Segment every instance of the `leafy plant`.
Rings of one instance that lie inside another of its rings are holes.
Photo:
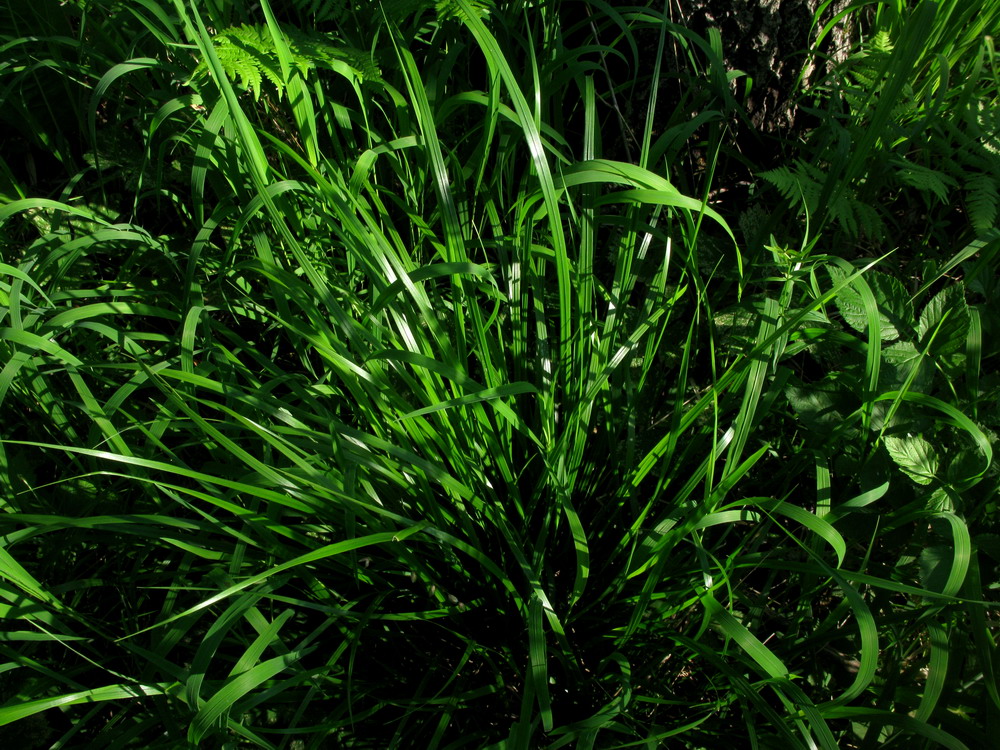
[[[79,26],[113,50],[101,69],[57,79],[92,110],[53,124],[52,142],[86,140],[92,150],[46,194],[13,173],[3,197],[0,332],[0,616],[7,622],[0,652],[0,739],[43,746],[462,747],[662,746],[871,747],[905,741],[956,748],[984,746],[1000,706],[993,673],[998,474],[995,357],[997,237],[987,229],[947,250],[895,262],[894,208],[953,196],[965,184],[952,166],[928,166],[918,148],[883,137],[915,122],[880,99],[829,121],[768,176],[780,191],[745,194],[764,217],[734,234],[727,202],[714,203],[719,163],[738,159],[725,119],[739,109],[718,33],[701,37],[671,20],[669,7],[616,9],[599,3],[384,5],[382,12],[263,1],[258,12],[240,3],[135,3],[122,8],[122,28]],[[883,51],[866,51],[886,100],[910,102],[921,87],[903,83],[912,39],[942,39],[924,5],[899,25],[884,16]],[[786,199],[808,209],[803,242],[793,247],[798,219],[764,243]],[[839,259],[831,249],[866,229],[875,260]],[[838,127],[861,137],[845,165],[824,144]],[[988,101],[985,73],[973,89],[945,86],[942,100]],[[991,145],[962,117],[950,120],[983,159]],[[948,128],[926,115],[921,125],[935,154]],[[865,172],[873,154],[904,178]],[[878,191],[898,191],[893,206],[871,207]],[[6,83],[20,86],[25,70],[5,68]]]
[[[856,51],[804,94],[810,101],[807,111],[821,118],[809,136],[808,156],[801,156],[791,164],[758,175],[776,186],[786,200],[809,217],[809,231],[818,232],[828,221],[838,225],[850,242],[864,237],[877,240],[885,230],[928,244],[947,244],[958,233],[964,241],[993,226],[997,166],[992,145],[997,128],[982,124],[982,112],[995,112],[995,57],[989,21],[998,10],[988,5],[981,18],[975,4],[920,2],[911,11],[882,5],[873,19],[861,26],[867,34]],[[955,207],[964,204],[965,217],[956,216]],[[953,32],[942,31],[963,19]],[[859,14],[859,25],[867,20]]]
[[[282,61],[272,31],[265,25],[252,26],[245,24],[222,31],[213,37],[215,52],[226,76],[239,81],[241,86],[259,98],[263,81],[269,82],[279,97],[285,95],[286,81],[282,71]],[[323,35],[315,32],[310,33],[283,27],[280,32],[283,36],[289,56],[284,63],[305,78],[318,67],[330,68],[357,82],[378,78],[380,71],[373,61],[370,54],[336,45]],[[196,82],[208,76],[209,65],[203,60],[195,70],[192,80]]]

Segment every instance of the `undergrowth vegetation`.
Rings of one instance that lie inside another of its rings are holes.
[[[689,29],[677,4],[612,5],[598,1],[383,0],[379,3],[31,0],[0,16],[0,118],[7,133],[0,154],[0,736],[5,747],[515,748],[984,748],[1000,728],[996,610],[1000,546],[995,454],[1000,430],[1000,71],[990,33],[1000,28],[1000,3],[953,0],[819,5],[800,80],[781,95],[800,113],[795,132],[756,132],[743,107],[756,82],[725,64],[726,38]],[[832,54],[830,36],[849,22],[856,36],[847,55]]]

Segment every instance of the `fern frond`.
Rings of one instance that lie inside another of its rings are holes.
[[[256,60],[237,45],[221,44],[216,48],[216,53],[228,77],[233,80],[238,82],[239,86],[251,92],[258,98],[263,78],[261,68]]]
[[[455,0],[438,0],[436,7],[439,18],[456,18],[460,20],[464,12]],[[467,0],[467,3],[477,17],[482,18],[486,17],[492,9],[492,3],[488,0]]]
[[[985,102],[981,100],[977,102],[976,110],[971,120],[972,131],[979,141],[982,147],[996,156],[1000,156],[1000,113],[996,106],[987,106]]]
[[[883,30],[874,35],[870,40],[863,44],[860,50],[849,58],[849,70],[851,77],[865,89],[869,89],[878,85],[883,73],[881,66],[894,49],[889,33]]]
[[[956,179],[944,172],[903,160],[896,174],[899,179],[906,184],[925,192],[932,192],[943,203],[948,203],[950,190],[958,186]]]
[[[894,50],[894,46],[888,31],[883,29],[878,32],[873,36],[868,44],[869,49],[873,54],[888,55]]]
[[[966,206],[970,222],[976,230],[984,230],[996,227],[998,219],[998,209],[1000,209],[1000,187],[994,177],[986,174],[978,174],[969,178],[965,183],[966,193]]]
[[[828,205],[820,207],[819,202],[828,175],[817,166],[797,160],[793,169],[786,166],[760,173],[760,176],[775,186],[784,198],[794,205],[804,206],[813,217],[824,211],[852,238],[863,236],[875,238],[884,236],[884,222],[873,207],[857,198],[853,191],[844,190]]]
[[[283,78],[279,59],[272,35],[266,25],[243,25],[226,29],[213,38],[215,49],[226,75],[259,99],[262,85],[265,79],[273,86],[279,97],[283,96],[286,83]],[[379,79],[380,71],[369,53],[334,44],[326,34],[289,28],[282,28],[292,58],[292,65],[304,78],[317,68],[327,68],[361,81]],[[193,84],[207,77],[208,67],[203,61],[190,78]]]
[[[859,236],[859,225],[853,205],[856,201],[844,191],[829,205],[828,210],[832,218],[853,238]]]
[[[796,174],[787,166],[784,165],[774,169],[762,172],[758,175],[775,186],[784,199],[794,202],[801,198],[799,183],[799,179]]]
[[[860,234],[871,239],[878,239],[885,236],[885,225],[882,218],[874,207],[864,201],[854,200],[852,206],[859,226]]]
[[[794,170],[784,166],[759,174],[765,179],[775,185],[784,198],[793,204],[804,205],[810,213],[815,213],[826,176],[820,168],[797,159],[794,165]]]

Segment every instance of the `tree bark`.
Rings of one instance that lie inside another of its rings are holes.
[[[753,84],[746,106],[755,126],[766,133],[794,129],[797,113],[794,99],[800,76],[806,86],[828,71],[830,63],[844,60],[854,42],[853,14],[838,24],[819,46],[820,58],[814,58],[808,52],[814,48],[824,25],[849,4],[850,0],[836,0],[824,13],[820,23],[813,29],[813,20],[822,0],[677,0],[673,9],[678,21],[701,33],[714,26],[720,30],[725,63],[730,70],[741,70],[752,79]]]

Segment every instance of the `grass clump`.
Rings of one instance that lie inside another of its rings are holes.
[[[0,153],[2,486],[0,732],[36,747],[756,747],[984,746],[1000,709],[993,667],[997,410],[994,191],[995,62],[989,36],[945,33],[967,17],[927,2],[872,14],[855,7],[858,52],[788,94],[815,122],[779,143],[785,163],[765,167],[737,147],[752,126],[741,107],[753,83],[725,66],[723,38],[691,32],[666,5],[620,8],[594,3],[389,2],[360,11],[304,2],[183,4],[149,1],[131,4],[33,2],[3,21],[5,101],[33,97],[33,120],[6,114],[24,148]],[[913,243],[914,211],[933,231]],[[965,143],[947,165],[936,156]]]

